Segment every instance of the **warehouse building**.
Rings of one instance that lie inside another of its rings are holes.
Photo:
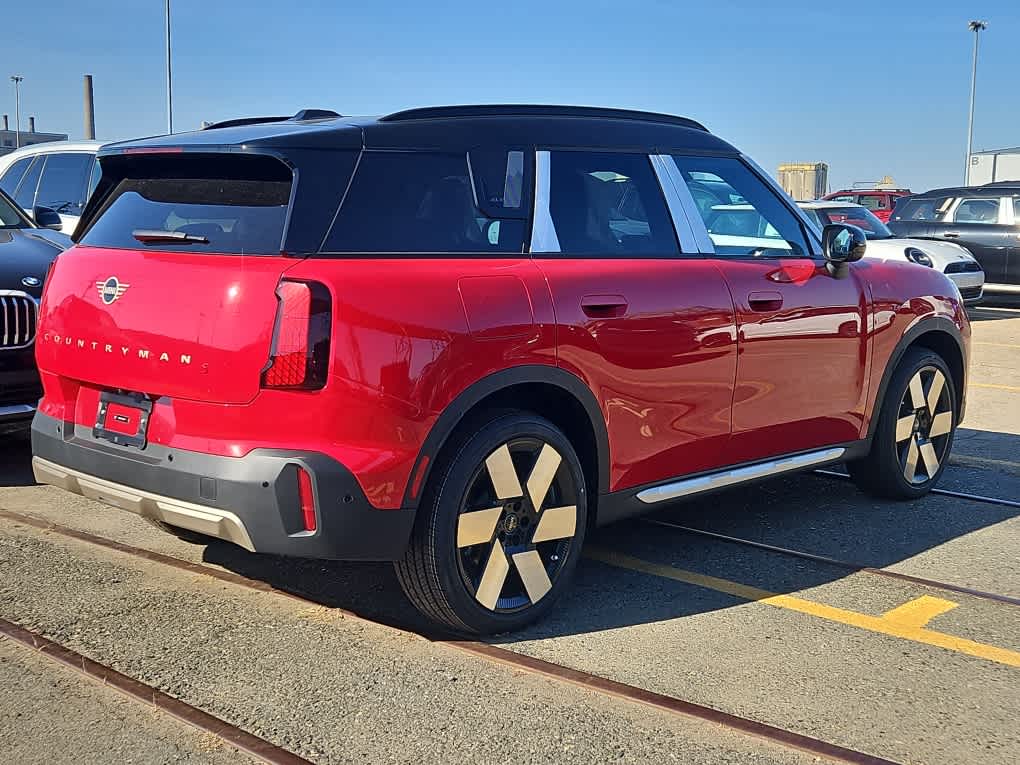
[[[976,185],[1004,181],[1020,181],[1020,147],[1009,148],[983,151],[972,154],[968,172],[968,185]]]
[[[796,201],[805,201],[817,199],[825,195],[828,190],[828,165],[822,161],[817,163],[787,163],[779,166],[777,179],[782,188]]]
[[[18,132],[10,129],[9,116],[3,114],[0,129],[0,156],[10,153],[17,148],[44,142],[63,141],[68,139],[68,134],[45,133],[35,132],[35,117],[29,117],[28,123],[29,131],[20,131],[20,141]]]

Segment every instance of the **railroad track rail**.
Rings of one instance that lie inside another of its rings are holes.
[[[681,524],[655,519],[642,519],[644,524],[668,528],[688,534],[709,538],[728,543],[760,549],[788,556],[817,562],[855,572],[860,572],[908,582],[940,590],[964,594],[980,599],[984,599],[1020,607],[1020,598],[983,591],[963,586],[900,573],[853,562],[845,561],[827,556],[731,536]]]
[[[929,493],[940,496],[944,496],[993,505],[1020,509],[1020,501],[1002,498],[993,497],[939,488],[932,488]],[[849,474],[823,469],[817,469],[812,472],[820,476],[850,481]]]
[[[705,720],[764,740],[837,762],[859,765],[897,765],[894,761],[709,707],[525,655],[494,645],[451,635],[414,633],[425,639],[465,653],[533,674],[574,685],[595,693],[655,708],[666,713]],[[96,679],[119,676],[125,681],[125,689],[113,682],[113,687],[147,703],[158,694],[161,702],[156,705],[182,720],[219,736],[252,755],[270,763],[299,764],[307,761],[148,686],[73,652],[19,626],[0,620],[0,632],[30,647],[42,647],[43,654]],[[184,560],[15,512],[0,509],[0,518],[24,524],[96,546],[261,592],[270,592],[317,606],[322,604],[300,592],[280,589],[267,583],[207,565]],[[345,617],[386,629],[398,629],[337,608]],[[271,759],[276,755],[293,759]],[[172,701],[182,706],[173,708]],[[259,749],[263,745],[274,749]]]

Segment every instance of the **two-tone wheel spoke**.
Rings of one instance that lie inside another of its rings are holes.
[[[912,413],[909,415],[898,419],[896,425],[896,434],[895,436],[897,444],[901,443],[914,435],[915,431],[915,426],[917,419],[916,414]]]
[[[941,371],[935,370],[925,401],[930,417],[934,418],[937,412],[937,408],[945,383],[945,378]]]
[[[928,433],[929,438],[936,438],[940,436],[948,434],[952,430],[953,422],[953,412],[947,411],[934,415],[931,426]]]
[[[916,477],[919,454],[919,446],[916,437],[912,436],[909,443],[904,461],[904,469],[903,471],[904,477],[908,482],[913,483]]]
[[[911,378],[909,385],[908,392],[912,408],[916,410],[926,406],[927,402],[924,392],[923,384],[920,370]]]
[[[507,444],[504,444],[493,452],[486,460],[486,467],[497,497],[501,499],[510,499],[520,497],[524,494]]]

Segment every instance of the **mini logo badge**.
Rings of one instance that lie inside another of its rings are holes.
[[[114,276],[110,276],[104,281],[97,281],[95,284],[103,304],[110,305],[122,296],[131,285],[119,282],[118,278]]]
[[[32,276],[26,276],[22,278],[21,282],[23,286],[30,287],[37,287],[41,285],[41,281],[39,278]]]

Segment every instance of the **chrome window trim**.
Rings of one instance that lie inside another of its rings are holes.
[[[535,174],[533,212],[533,220],[529,252],[534,253],[561,253],[560,246],[550,211],[550,182],[551,152],[547,150],[538,150],[535,157]]]
[[[782,200],[800,222],[811,247],[813,257],[820,257],[822,252],[820,233],[813,222],[808,218],[804,212],[769,173],[768,173],[751,158],[744,154],[739,154],[740,159],[749,166],[752,170]]]
[[[662,165],[676,192],[677,198],[686,218],[695,243],[695,252],[707,255],[715,255],[714,244],[711,239],[693,196],[672,155],[655,155],[663,160]]]
[[[681,254],[694,254],[702,252],[703,243],[699,242],[692,227],[688,210],[684,205],[677,188],[678,179],[681,185],[683,180],[674,177],[679,175],[675,164],[669,155],[649,155],[653,169],[667,205],[680,246]]]

